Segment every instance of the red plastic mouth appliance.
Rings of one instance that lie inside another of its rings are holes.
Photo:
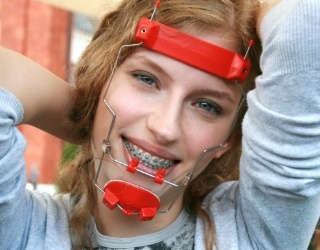
[[[178,30],[147,18],[141,18],[137,27],[134,39],[136,43],[142,43],[142,46],[170,57],[202,70],[232,81],[236,81],[241,84],[247,77],[249,73],[251,65],[250,60],[245,58],[241,55],[202,40]]]
[[[131,216],[137,214],[140,221],[147,221],[153,219],[158,210],[160,206],[160,199],[156,195],[149,191],[143,188],[127,182],[119,180],[113,180],[115,181],[110,181],[105,185],[104,190],[105,194],[104,195],[103,201],[109,209],[113,209],[117,206],[121,209],[124,214]]]

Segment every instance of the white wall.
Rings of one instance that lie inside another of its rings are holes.
[[[114,9],[122,0],[68,0],[64,1],[58,0],[37,0],[40,1],[45,2],[57,7],[68,10],[72,12],[76,12],[84,14],[89,16],[95,18],[99,19],[102,15],[106,13],[106,11],[110,11]]]

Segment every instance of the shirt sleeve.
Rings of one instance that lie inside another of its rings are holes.
[[[71,241],[69,229],[70,201],[69,195],[57,195],[53,198],[48,194],[41,192],[33,192],[26,190],[26,178],[25,163],[23,155],[26,147],[25,139],[16,127],[23,120],[23,107],[17,98],[5,90],[0,88],[0,249],[30,249],[34,250],[51,249],[71,249]]]
[[[240,176],[240,206],[250,239],[255,249],[307,249],[314,229],[320,213],[320,68],[320,0],[284,0],[269,12],[262,21],[261,31],[263,51],[261,58],[262,75],[256,79],[256,89],[248,93],[248,104],[249,108],[243,123],[243,154],[241,159]]]
[[[25,140],[15,126],[21,122],[23,117],[23,108],[19,101],[11,94],[5,90],[0,88],[0,233],[1,237],[0,242],[0,249],[7,249],[13,246],[17,246],[21,242],[23,242],[23,233],[27,224],[28,217],[24,208],[25,206],[25,197],[24,199],[26,182],[25,165],[23,155],[26,145]]]

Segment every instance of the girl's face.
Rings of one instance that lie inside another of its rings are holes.
[[[157,166],[154,162],[164,162],[168,167],[166,180],[180,185],[184,178],[193,168],[202,152],[206,149],[219,145],[226,134],[241,98],[241,94],[235,84],[166,56],[143,48],[138,48],[133,55],[126,59],[116,70],[110,85],[105,99],[116,114],[116,118],[110,139],[112,155],[115,159],[128,164],[134,153],[129,150],[140,152],[143,159],[149,162],[149,166],[140,164],[139,168],[151,174],[155,174]],[[98,179],[98,186],[103,187],[108,180],[124,180],[145,188],[156,194],[161,200],[162,205],[168,204],[178,188],[165,184],[160,185],[154,182],[152,178],[138,173],[133,174],[127,171],[125,167],[113,162],[106,154]],[[100,98],[95,118],[92,142],[97,166],[102,153],[101,146],[109,131],[112,116],[103,101],[106,84]],[[218,158],[231,147],[227,141],[223,146],[209,153],[201,163],[193,177],[201,172],[213,158]],[[230,50],[236,51],[235,47],[228,39],[212,35],[201,35],[200,38]]]

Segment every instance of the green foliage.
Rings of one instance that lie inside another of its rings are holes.
[[[66,142],[64,145],[63,153],[61,163],[62,166],[66,164],[68,162],[72,160],[75,156],[79,149],[79,146],[74,144],[68,143]]]

